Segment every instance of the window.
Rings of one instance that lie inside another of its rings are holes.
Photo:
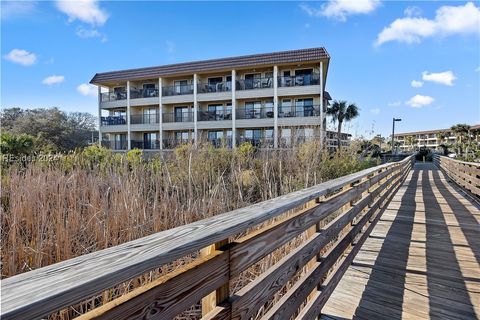
[[[307,99],[296,99],[295,106],[296,117],[297,116],[312,116],[314,115],[313,108],[313,98],[309,98]]]
[[[289,146],[291,146],[292,131],[291,128],[281,128],[280,134],[281,136],[281,144],[288,147]]]
[[[179,132],[175,132],[175,140],[178,142],[185,143],[189,142],[189,132],[187,131],[177,131]]]
[[[187,93],[188,80],[176,80],[175,82],[174,80],[175,93],[178,94],[182,94]]]
[[[143,123],[148,124],[156,123],[157,115],[157,108],[146,108],[144,109],[143,110]]]
[[[225,120],[231,120],[232,118],[232,105],[231,103],[227,103],[226,105]]]
[[[262,106],[261,101],[254,101],[252,102],[246,102],[245,105],[245,119],[250,119],[261,118],[261,112]]]
[[[191,118],[189,110],[190,109],[186,106],[181,106],[179,107],[175,107],[174,112],[175,112],[174,117],[175,115],[175,122],[189,122],[193,121]]]
[[[127,145],[127,138],[126,134],[115,134],[114,137],[114,149],[118,150],[125,149],[126,149]]]
[[[156,149],[158,145],[158,133],[144,133],[144,149]]]
[[[143,97],[155,97],[156,95],[156,87],[155,83],[146,83],[148,84],[143,84]]]
[[[260,85],[261,73],[257,73],[253,74],[246,74],[245,77],[245,89],[251,89],[258,88]]]
[[[312,83],[312,79],[313,69],[302,69],[300,70],[295,70],[295,85],[311,85]]]
[[[204,120],[223,120],[224,118],[224,106],[220,104],[220,105],[214,104],[216,105],[208,105],[208,112],[207,119]]]

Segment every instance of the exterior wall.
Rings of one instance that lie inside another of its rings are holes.
[[[321,137],[321,116],[308,116],[282,117],[274,106],[276,100],[279,107],[284,99],[291,99],[294,105],[295,99],[312,98],[315,106],[321,105],[322,89],[323,78],[318,85],[312,85],[284,87],[278,85],[278,80],[273,77],[275,66],[260,68],[244,68],[234,72],[230,69],[213,73],[197,74],[197,83],[202,84],[208,83],[208,78],[220,76],[225,83],[227,76],[233,76],[232,87],[237,89],[233,91],[207,92],[197,92],[197,88],[192,88],[195,94],[167,95],[162,94],[162,88],[174,86],[174,80],[187,80],[189,85],[194,83],[194,74],[175,77],[167,77],[159,79],[137,80],[128,82],[130,89],[127,100],[99,101],[99,112],[108,112],[111,117],[116,110],[126,111],[128,123],[119,125],[101,125],[101,131],[107,139],[110,133],[123,133],[127,135],[129,142],[143,140],[143,132],[159,133],[159,139],[164,141],[175,139],[175,132],[188,131],[190,140],[194,138],[196,131],[203,138],[207,136],[209,131],[224,131],[226,137],[227,130],[233,132],[233,136],[237,142],[246,129],[264,128],[273,129],[275,137],[275,147],[282,136],[282,130],[291,128],[292,138],[297,128],[314,128],[314,137]],[[213,121],[201,121],[198,114],[193,114],[195,101],[199,112],[207,112],[209,104],[232,104],[232,119]],[[272,106],[273,115],[264,118],[240,119],[238,115],[245,109],[245,104],[254,101],[260,101],[263,108],[267,103]],[[238,87],[246,74],[259,73],[261,78],[272,77],[272,87],[242,90]],[[320,72],[320,61],[314,63],[283,65],[277,67],[279,77],[283,76],[283,71],[290,70],[292,78],[295,74],[295,70],[304,69],[313,69],[316,74]],[[161,96],[133,98],[130,93],[132,89],[143,89],[143,84],[155,83],[155,88]],[[142,115],[145,108],[156,108],[158,119],[152,123],[132,123],[132,117]],[[185,122],[172,122],[174,111],[176,106],[189,107],[193,121]],[[115,86],[107,86],[111,92]]]

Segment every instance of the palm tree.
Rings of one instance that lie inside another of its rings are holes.
[[[350,121],[355,118],[359,115],[359,109],[354,103],[347,105],[347,101],[342,100],[338,101],[337,100],[327,107],[326,115],[332,116],[332,120],[334,123],[338,121],[337,130],[337,139],[338,151],[340,148],[341,144],[341,131],[342,125],[344,121]]]
[[[405,139],[405,143],[410,146],[411,151],[415,151],[414,149],[414,145],[417,144],[418,141],[416,140],[414,136],[407,136]]]
[[[466,124],[458,124],[451,127],[451,131],[453,132],[456,137],[457,152],[458,156],[463,154],[463,150],[464,138],[466,137],[470,139],[470,126]]]

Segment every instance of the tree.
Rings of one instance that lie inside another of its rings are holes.
[[[45,109],[43,108],[23,110],[19,108],[4,109],[0,114],[0,120],[4,131],[16,136],[26,134],[35,137],[35,143],[38,148],[45,151],[66,151],[87,146],[91,140],[92,135],[96,130],[96,119],[92,114],[82,112],[68,113],[62,111],[56,108]]]
[[[0,153],[5,155],[8,154],[16,156],[28,155],[32,153],[34,148],[34,143],[35,139],[32,136],[24,134],[16,136],[8,133],[2,133],[0,136]]]
[[[465,142],[465,138],[469,138],[470,140],[470,126],[466,124],[458,124],[451,127],[451,131],[453,132],[456,137],[456,141],[457,153],[459,156],[463,154],[463,146]]]
[[[359,109],[354,103],[347,105],[347,101],[342,100],[338,101],[336,100],[329,106],[327,108],[326,114],[332,117],[332,122],[338,122],[337,129],[337,140],[338,150],[340,149],[341,143],[341,131],[342,125],[344,121],[350,121],[355,118],[359,116]]]
[[[407,136],[405,139],[405,143],[410,146],[410,150],[412,151],[416,151],[414,149],[414,145],[417,144],[418,141],[416,140],[414,136]]]

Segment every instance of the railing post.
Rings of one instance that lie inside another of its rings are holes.
[[[201,304],[202,316],[204,316],[213,310],[221,303],[225,301],[229,298],[229,288],[230,280],[218,288],[203,298],[202,297]],[[213,251],[226,249],[226,248],[230,240],[226,239],[216,243],[209,246],[200,250],[200,256],[206,256],[210,255]],[[230,257],[228,259],[230,262]],[[230,279],[230,275],[228,278]]]

